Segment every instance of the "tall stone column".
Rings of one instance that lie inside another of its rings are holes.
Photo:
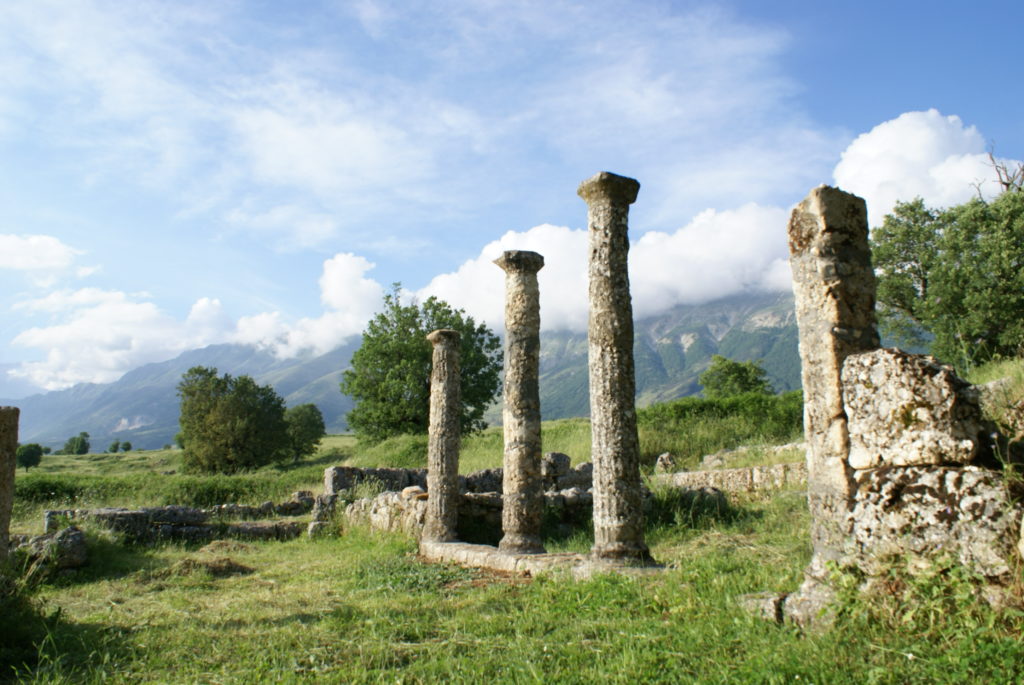
[[[578,194],[588,203],[589,249],[589,322],[588,337],[589,383],[592,435],[594,544],[591,555],[597,560],[619,560],[648,563],[652,560],[644,538],[639,450],[635,405],[635,375],[633,352],[633,322],[628,273],[628,208],[636,199],[639,188],[637,180],[602,172],[580,184]]]
[[[12,515],[17,446],[18,440],[18,426],[20,410],[15,407],[0,407],[0,562],[8,557],[10,523]]]
[[[790,257],[798,327],[804,398],[804,427],[807,441],[808,499],[812,518],[811,531],[814,554],[811,575],[822,575],[824,562],[837,559],[850,530],[847,516],[855,492],[848,458],[850,442],[842,389],[841,372],[844,360],[851,354],[873,350],[880,346],[875,319],[875,279],[871,263],[865,200],[824,184],[816,188],[793,210],[788,229]]]
[[[507,251],[494,262],[506,272],[505,326],[506,330],[503,423],[504,438],[502,523],[504,535],[498,549],[513,553],[541,553],[545,551],[540,536],[544,501],[540,469],[541,459],[541,418],[539,392],[540,309],[537,273],[545,264],[541,254],[529,251]]]
[[[431,376],[427,482],[428,486],[427,510],[423,538],[435,542],[448,542],[458,540],[457,525],[459,499],[458,468],[460,441],[460,380],[459,357],[460,334],[455,330],[441,329],[429,333],[427,338],[433,346],[433,363]]]

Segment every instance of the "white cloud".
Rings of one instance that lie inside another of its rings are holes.
[[[58,238],[47,235],[28,235],[0,234],[0,269],[7,269],[23,271],[59,271],[67,269],[72,265],[76,257],[84,253],[64,243]]]
[[[461,308],[494,328],[502,326],[504,318],[504,272],[492,262],[507,250],[526,250],[538,252],[545,257],[545,265],[538,275],[542,325],[546,329],[585,329],[587,320],[587,295],[586,274],[587,236],[585,231],[544,224],[522,232],[509,231],[498,240],[485,245],[479,256],[462,264],[456,272],[438,275],[415,294],[420,300],[432,295]]]
[[[783,291],[791,287],[785,234],[786,212],[782,209],[749,204],[734,210],[701,212],[690,224],[672,233],[647,232],[631,246],[629,266],[635,316],[640,318],[658,314],[678,304],[695,304],[748,291]],[[547,330],[585,330],[587,323],[587,232],[544,224],[524,232],[509,232],[483,248],[479,256],[462,264],[455,272],[439,275],[416,294],[420,299],[434,294],[495,327],[503,325],[504,297],[504,274],[493,262],[505,249],[533,250],[545,256],[545,266],[539,273],[542,327]]]
[[[127,293],[96,288],[54,291],[43,297],[20,301],[15,308],[28,314],[51,317],[52,323],[23,330],[13,341],[14,345],[43,351],[44,360],[24,363],[9,373],[51,391],[82,382],[111,382],[139,365],[170,359],[188,350],[226,341],[264,346],[283,358],[306,352],[325,353],[361,331],[380,303],[383,288],[364,274],[374,266],[363,257],[343,252],[325,261],[319,282],[325,313],[289,324],[279,312],[269,312],[243,317],[236,323],[226,314],[219,299],[199,298],[182,321],[162,311],[147,293]]]
[[[281,357],[291,357],[304,352],[323,354],[335,348],[349,338],[360,333],[380,304],[383,292],[382,285],[364,275],[375,266],[363,257],[348,253],[340,253],[325,261],[319,283],[322,303],[326,310],[320,317],[302,318],[294,324],[288,324],[279,312],[264,313],[240,319],[234,339],[239,342],[266,347]]]
[[[964,202],[976,196],[979,188],[985,196],[990,197],[998,193],[999,187],[985,149],[985,140],[974,126],[966,126],[958,116],[944,116],[934,109],[926,111],[908,112],[876,126],[853,141],[845,151],[833,174],[836,184],[845,190],[863,197],[867,202],[870,226],[880,225],[885,214],[891,212],[897,201],[909,201],[921,196],[929,206],[944,207]]]
[[[155,304],[122,292],[89,289],[55,292],[43,298],[20,303],[19,308],[53,314],[59,322],[26,330],[17,335],[12,344],[45,351],[45,360],[25,363],[11,373],[49,390],[63,388],[79,382],[112,382],[130,369],[146,363],[168,359],[183,351],[223,340],[227,331],[211,329],[210,323],[216,319],[215,311],[221,306],[215,301],[199,301],[193,309],[198,315],[180,323],[161,311]]]

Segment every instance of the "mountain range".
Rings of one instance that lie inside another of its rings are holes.
[[[280,359],[268,351],[245,345],[223,344],[185,352],[175,359],[141,366],[109,384],[86,384],[16,400],[0,400],[0,404],[21,407],[20,442],[38,442],[58,449],[67,438],[88,431],[94,450],[101,450],[114,440],[130,441],[135,448],[154,449],[173,442],[178,429],[177,385],[186,370],[198,365],[217,368],[220,373],[248,374],[261,384],[271,384],[290,406],[310,402],[321,408],[329,433],[346,431],[345,417],[353,401],[339,391],[340,377],[360,343],[357,338],[323,355]],[[698,377],[716,353],[736,360],[761,359],[776,392],[800,387],[800,367],[792,296],[788,294],[748,294],[698,305],[680,305],[658,315],[635,322],[635,358],[637,382],[637,401],[640,406],[699,393]],[[544,420],[589,415],[587,356],[587,333],[555,330],[541,335],[540,392]],[[500,422],[500,405],[494,405],[486,416],[491,423]]]

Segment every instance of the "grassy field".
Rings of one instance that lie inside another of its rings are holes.
[[[90,532],[95,561],[87,569],[44,586],[40,594],[49,607],[60,607],[62,619],[43,647],[39,667],[23,674],[23,682],[58,683],[202,682],[209,683],[320,682],[622,682],[795,683],[1017,682],[1023,671],[1019,617],[998,618],[965,592],[967,581],[943,582],[941,591],[922,583],[913,612],[893,602],[872,607],[852,606],[832,631],[810,636],[748,616],[735,600],[747,592],[795,590],[808,557],[807,514],[802,493],[784,491],[769,499],[743,499],[723,511],[696,511],[678,498],[661,496],[647,532],[655,556],[670,567],[659,575],[640,580],[606,575],[582,583],[551,577],[520,579],[416,561],[413,540],[354,528],[335,538],[277,543],[224,543],[201,549],[173,545],[127,549],[100,532]],[[590,539],[582,534],[568,544],[584,550]]]
[[[832,630],[809,635],[750,616],[737,605],[744,593],[795,591],[810,553],[805,494],[794,490],[732,498],[725,508],[711,507],[675,490],[657,488],[647,523],[647,540],[666,571],[643,579],[607,575],[580,582],[554,576],[527,579],[418,562],[414,540],[349,526],[330,538],[281,542],[217,542],[206,547],[179,545],[125,547],[105,531],[88,529],[92,561],[85,569],[44,582],[35,592],[50,612],[59,611],[33,669],[21,671],[20,681],[32,683],[434,683],[531,682],[712,683],[1016,683],[1024,679],[1024,611],[993,612],[977,595],[975,580],[960,571],[891,580],[891,594],[863,603],[851,591]],[[15,510],[14,531],[39,532],[41,510],[65,503],[153,505],[181,497],[192,502],[231,495],[248,502],[282,498],[300,486],[319,491],[323,467],[336,464],[420,466],[425,442],[409,437],[367,448],[348,436],[329,436],[311,460],[241,475],[202,477],[180,473],[174,450],[119,455],[45,456],[41,467],[18,475],[20,497]],[[786,425],[714,416],[713,407],[690,402],[640,416],[647,459],[670,446],[685,461],[742,443],[772,444],[799,438]],[[544,449],[566,452],[577,462],[589,459],[589,425],[577,418],[544,424]],[[501,464],[501,434],[495,428],[463,441],[463,472]],[[551,551],[587,551],[593,538],[585,527],[571,536],[547,539]],[[737,459],[753,463],[767,456],[755,448]],[[852,589],[857,579],[836,579]],[[752,405],[736,411],[765,412]]]

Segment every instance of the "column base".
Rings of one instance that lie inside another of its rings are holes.
[[[531,536],[506,533],[499,543],[498,548],[502,552],[514,554],[541,554],[547,552],[538,536]]]
[[[617,563],[641,566],[654,566],[658,565],[651,555],[648,547],[642,543],[613,542],[605,544],[592,546],[590,557],[592,561],[602,563]]]

